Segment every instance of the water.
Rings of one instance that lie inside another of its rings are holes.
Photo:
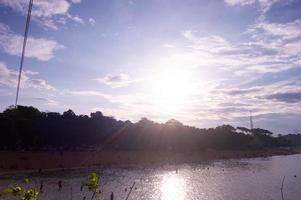
[[[101,174],[101,182],[104,199],[109,199],[110,192],[114,192],[115,200],[125,200],[131,186],[136,182],[129,199],[136,200],[140,200],[144,199],[151,200],[227,200],[277,200],[281,199],[281,180],[285,176],[284,186],[283,191],[285,200],[296,200],[301,199],[301,154],[298,155],[280,156],[265,158],[229,160],[218,161],[200,164],[166,165],[158,167],[138,168],[102,168],[69,170],[64,172],[60,171],[44,172],[41,176],[37,173],[23,173],[0,175],[0,188],[1,190],[8,185],[13,184],[23,184],[22,179],[29,177],[32,179],[31,185],[39,188],[40,181],[43,180],[44,184],[44,192],[40,198],[41,200],[76,199],[82,200],[84,196],[90,197],[86,191],[81,192],[80,189],[81,182],[87,177],[90,172],[94,171]],[[63,188],[62,192],[58,192],[57,181],[63,180]],[[5,195],[0,198],[8,199]]]

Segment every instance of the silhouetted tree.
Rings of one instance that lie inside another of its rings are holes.
[[[239,127],[235,128],[230,125],[222,125],[215,128],[203,129],[183,125],[181,122],[173,119],[169,120],[165,123],[157,123],[146,118],[142,118],[139,122],[135,123],[128,121],[120,121],[110,116],[105,116],[99,111],[91,113],[90,116],[84,115],[77,115],[70,109],[66,111],[62,114],[54,112],[41,112],[36,108],[29,106],[19,106],[16,108],[12,106],[0,113],[0,149],[47,149],[51,148],[62,149],[73,149],[77,148],[86,149],[89,145],[106,150],[139,151],[172,151],[176,152],[191,151],[197,151],[209,149],[230,150],[241,150],[253,148],[273,147],[280,146],[301,145],[301,143],[292,142],[291,138],[297,138],[301,141],[301,136],[290,135],[286,136],[272,137],[272,132],[259,128],[253,129],[252,131],[244,127]]]

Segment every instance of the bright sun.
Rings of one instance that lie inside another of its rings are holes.
[[[159,72],[155,74],[152,85],[153,93],[153,102],[156,107],[162,112],[175,112],[180,110],[184,107],[188,100],[192,90],[191,85],[191,78],[190,74],[186,71],[177,69],[166,69],[164,70],[159,70]]]

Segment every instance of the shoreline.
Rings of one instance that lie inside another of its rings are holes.
[[[78,168],[83,168],[95,166],[115,167],[124,166],[146,166],[170,164],[200,163],[217,160],[238,159],[287,155],[300,154],[300,148],[266,148],[268,149],[237,151],[220,151],[214,150],[194,152],[144,152],[140,151],[114,152],[100,152],[78,151],[67,151],[62,153],[57,151],[27,151],[23,152],[5,151],[0,151],[0,174],[13,172],[28,171],[37,171],[35,172],[46,170]]]

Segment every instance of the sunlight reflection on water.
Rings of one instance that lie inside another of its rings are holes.
[[[186,182],[184,178],[177,174],[165,174],[163,177],[161,185],[161,194],[162,200],[176,200],[174,199],[180,200],[184,200],[186,195]]]
[[[91,194],[87,190],[81,191],[80,188],[82,181],[86,180],[89,173],[94,172],[101,174],[101,183],[102,193],[105,200],[110,199],[111,192],[113,192],[116,200],[126,199],[130,188],[135,181],[136,184],[129,197],[129,200],[217,200],[255,200],[274,200],[281,199],[280,189],[281,185],[282,177],[286,175],[284,189],[285,199],[299,200],[301,195],[301,173],[300,169],[301,163],[301,154],[297,155],[283,156],[278,156],[267,158],[224,160],[199,164],[168,165],[160,167],[138,168],[103,168],[97,167],[84,169],[44,172],[42,175],[38,173],[23,173],[0,175],[0,193],[6,187],[11,184],[24,184],[24,178],[31,177],[32,182],[30,187],[38,188],[41,181],[44,181],[44,192],[39,200],[69,200],[67,199],[81,200],[84,196],[91,200]],[[63,189],[59,193],[57,183],[59,180],[63,180]],[[3,195],[1,195],[0,200],[11,200]],[[72,186],[72,195],[70,189]]]

